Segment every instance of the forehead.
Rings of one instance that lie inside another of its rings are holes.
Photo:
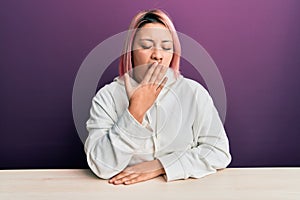
[[[163,25],[159,23],[147,23],[149,24],[145,24],[143,27],[138,29],[136,33],[136,38],[139,39],[146,38],[150,38],[154,40],[156,39],[159,40],[172,40],[172,36],[169,29],[167,28]]]

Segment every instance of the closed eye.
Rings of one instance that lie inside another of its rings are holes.
[[[152,47],[150,46],[142,45],[140,46],[144,49],[150,49]]]
[[[168,51],[172,49],[173,48],[169,48],[163,47],[163,49]]]

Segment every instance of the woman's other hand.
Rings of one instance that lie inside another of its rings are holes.
[[[115,184],[116,185],[121,184],[125,184],[127,185],[136,183],[152,179],[165,173],[164,169],[159,160],[152,160],[154,161],[150,161],[139,163],[139,164],[128,167],[124,170],[109,180],[109,183]]]

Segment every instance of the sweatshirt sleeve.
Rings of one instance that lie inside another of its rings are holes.
[[[137,121],[130,113],[127,108],[126,108],[122,114],[118,117],[114,107],[114,101],[110,93],[104,88],[102,88],[93,99],[90,111],[90,117],[87,122],[86,125],[89,134],[84,147],[87,157],[88,164],[92,171],[99,177],[105,179],[109,179],[123,170],[127,167],[134,153],[146,153],[151,151],[151,141],[152,131],[151,131]]]
[[[210,174],[214,173],[219,169],[226,168],[231,161],[231,156],[229,150],[229,142],[222,123],[219,117],[219,115],[208,92],[203,87],[204,92],[198,93],[195,99],[196,101],[196,114],[192,128],[194,133],[197,137],[195,139],[197,145],[188,147],[185,151],[177,151],[158,158],[163,166],[166,173],[164,176],[167,182],[179,179],[196,178],[200,178]]]

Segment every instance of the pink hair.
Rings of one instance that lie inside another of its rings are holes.
[[[135,15],[132,20],[128,31],[127,37],[123,51],[123,53],[120,58],[119,67],[119,75],[122,76],[127,72],[131,70],[133,66],[132,65],[132,44],[136,33],[138,28],[141,28],[141,23],[145,23],[144,16],[148,14],[156,15],[154,16],[159,19],[159,21],[163,23],[164,26],[170,30],[173,40],[173,45],[174,51],[170,66],[174,71],[176,75],[180,75],[179,68],[180,64],[181,48],[180,42],[177,33],[173,24],[170,18],[166,13],[167,12],[157,9],[153,10],[148,10],[142,11]],[[148,23],[152,23],[150,22],[145,22]]]

